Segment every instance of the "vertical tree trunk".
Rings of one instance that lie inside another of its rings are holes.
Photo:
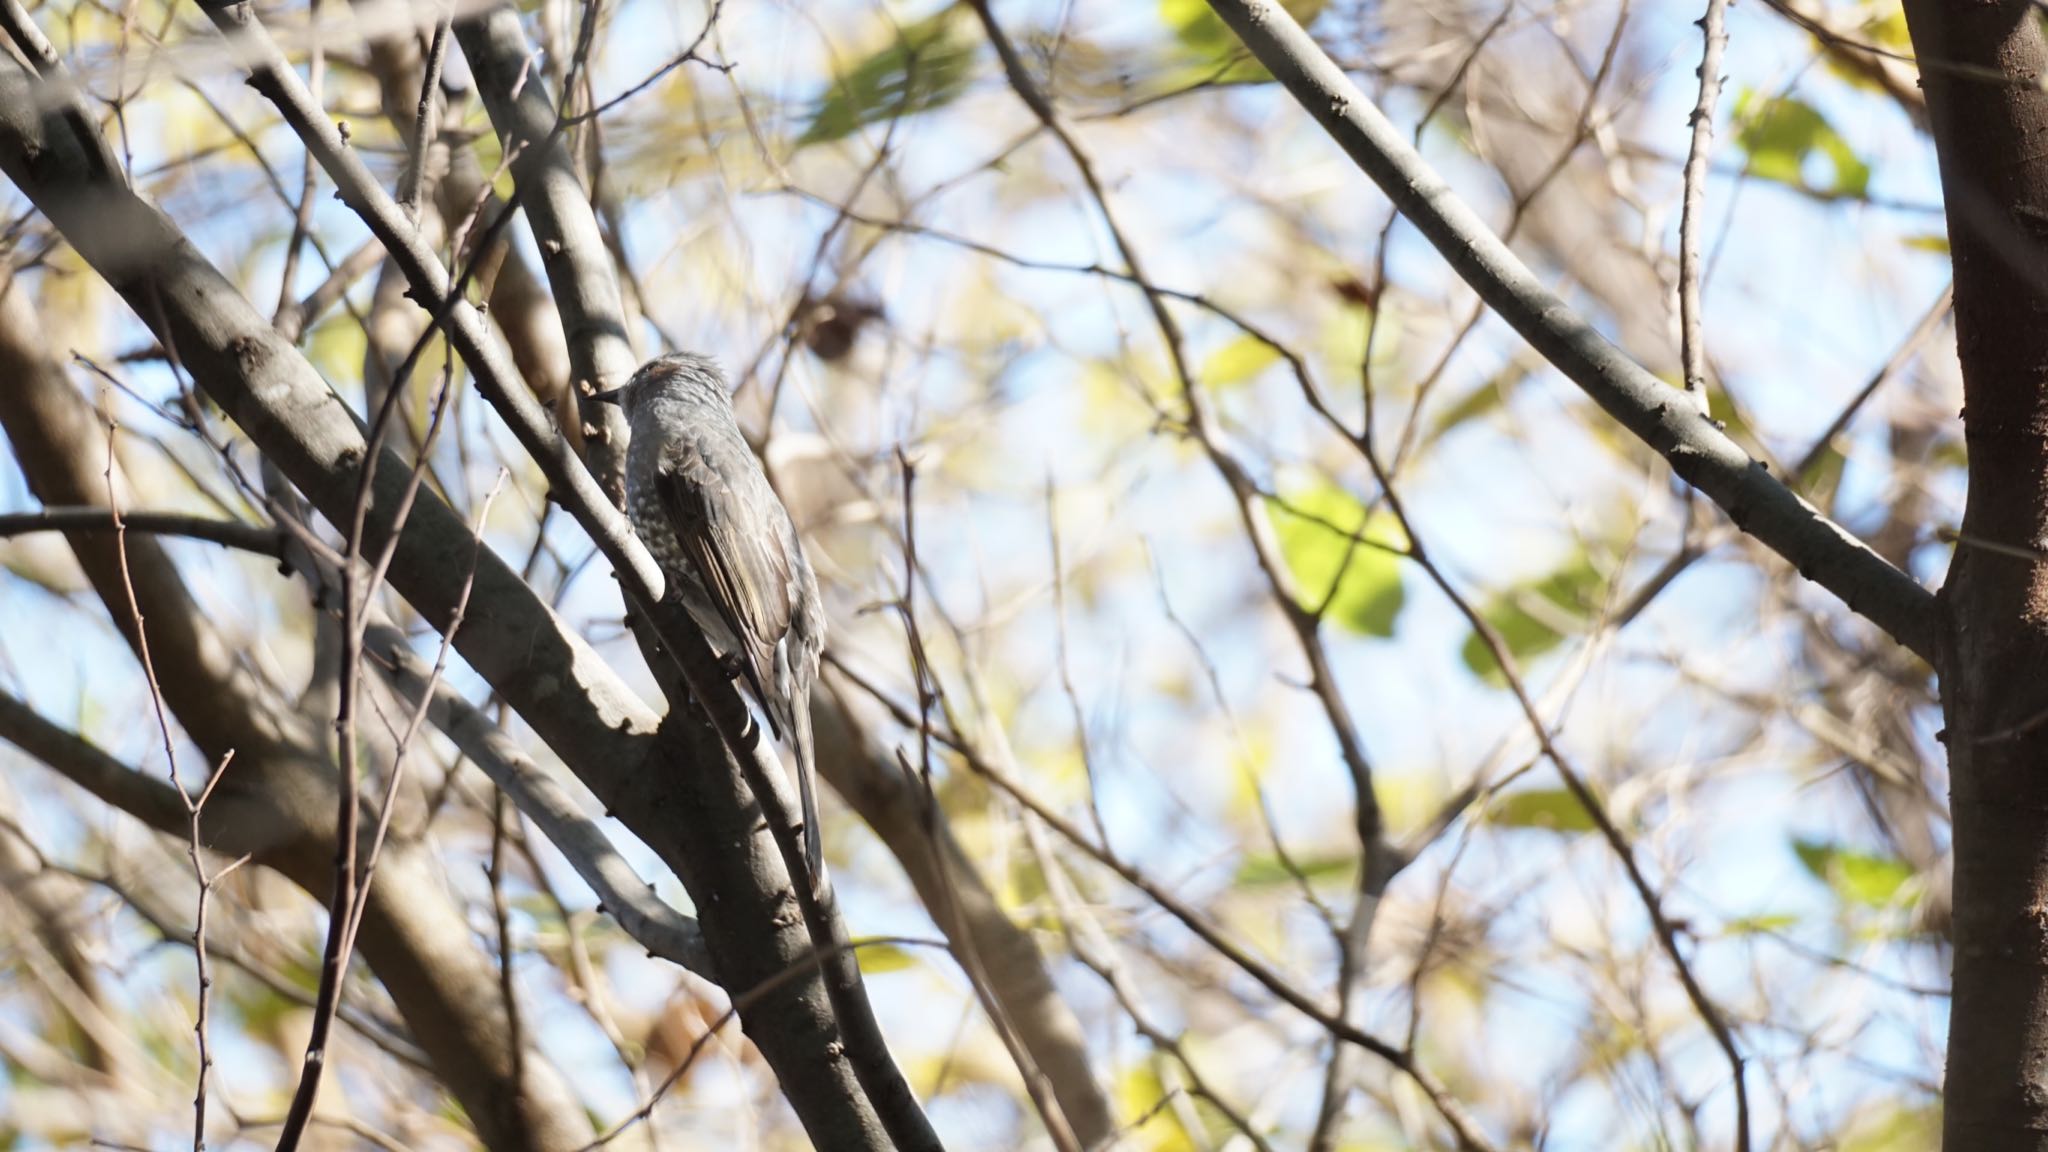
[[[1984,547],[2048,548],[2048,97],[2041,88],[2045,52],[2038,14],[2030,0],[1908,0],[1906,8],[1939,158],[1954,262],[1956,327],[1964,383],[1969,495],[1959,544],[1944,593],[1951,621],[1941,660],[1954,819],[1954,981],[1944,1142],[1949,1150],[2048,1148],[2048,564]]]

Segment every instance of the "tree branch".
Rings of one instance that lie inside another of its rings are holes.
[[[649,952],[709,979],[717,979],[698,923],[657,898],[599,828],[582,813],[567,791],[535,763],[497,724],[444,683],[432,683],[428,718],[526,814],[600,898],[600,910],[612,916],[626,933]],[[415,707],[430,688],[430,669],[395,626],[373,615],[364,645],[370,661]]]
[[[475,214],[478,226],[489,232],[499,215],[512,209],[495,192],[467,138],[453,134],[420,145],[411,141],[421,126],[416,97],[423,89],[429,62],[410,23],[394,27],[388,18],[363,21],[370,36],[368,64],[376,78],[388,120],[435,178],[431,193],[442,220],[453,223]],[[581,425],[574,396],[569,391],[570,366],[560,318],[520,247],[504,236],[471,255],[480,270],[476,279],[488,295],[489,317],[506,342],[525,385],[551,409],[562,432],[580,451]],[[466,95],[450,90],[444,78],[442,94],[448,104],[459,105]],[[361,9],[374,12],[380,5],[373,0],[354,0]]]
[[[2048,528],[2048,329],[2039,320],[2047,310],[2048,158],[2037,145],[2048,132],[2048,97],[2038,81],[2048,67],[2048,44],[2037,3],[2015,0],[1958,5],[1939,0],[1906,0],[1903,8],[1920,72],[1947,213],[1958,363],[1962,377],[1968,496],[1942,596],[1952,615],[1939,667],[1953,828],[1953,999],[1949,1019],[1944,1145],[1948,1150],[2037,1146],[2048,1127],[2048,1101],[2039,1089],[2040,1055],[2048,1045],[2048,923],[2039,912],[2048,898],[2048,796],[2040,769],[2048,755],[2048,730],[2029,721],[2048,709],[2048,623],[2040,609],[2048,565],[2040,550]]]
[[[698,924],[653,896],[647,885],[567,793],[496,725],[445,683],[437,682],[400,629],[372,610],[365,639],[365,654],[411,705],[431,696],[426,716],[537,825],[600,899],[600,908],[650,953],[710,979],[714,977]],[[13,697],[0,695],[0,733],[106,800],[105,790],[130,790],[138,786],[115,776],[127,771],[142,788],[109,803],[167,832],[177,831],[157,823],[148,790],[167,786],[127,770],[83,741],[48,724]],[[301,560],[304,554],[288,548],[289,533],[233,522],[162,513],[123,513],[120,522],[127,530],[190,537],[286,561]],[[0,516],[0,538],[38,531],[111,531],[116,527],[111,510],[87,507]],[[336,584],[332,571],[302,573],[319,584]]]
[[[568,340],[575,379],[570,396],[579,400],[606,383],[622,381],[635,368],[615,266],[561,137],[567,123],[530,65],[532,56],[515,9],[500,5],[456,22],[457,37],[512,167],[520,203],[528,210]],[[857,960],[829,884],[798,883],[794,893],[822,962],[826,988],[842,1031],[846,1055],[891,1139],[900,1149],[937,1148],[937,1137],[888,1049],[862,986]],[[649,621],[738,762],[747,788],[761,804],[788,874],[800,878],[808,872],[790,829],[796,825],[785,797],[787,781],[779,762],[761,739],[725,675],[707,661],[703,641],[658,598],[626,584],[629,600],[655,609]],[[589,462],[614,496],[621,496],[626,431],[621,411],[600,404],[593,413],[604,421],[582,428]],[[597,8],[588,7],[570,69],[579,71],[587,56]],[[715,4],[698,40],[707,36],[718,14]],[[667,663],[649,654],[657,670]]]
[[[234,521],[171,513],[121,512],[118,526],[111,508],[90,506],[48,507],[33,512],[0,514],[0,539],[41,532],[90,533],[114,532],[119,528],[148,534],[184,537],[283,560],[286,554],[286,537],[282,531]]]
[[[588,884],[623,930],[653,954],[711,979],[710,962],[697,923],[649,894],[646,884],[558,783],[535,763],[498,726],[445,683],[433,683],[428,719],[509,795]],[[182,536],[290,562],[297,557],[284,530],[170,513],[122,513],[121,524],[129,531]],[[406,700],[416,706],[427,693],[430,671],[398,628],[373,611],[365,645],[366,654]],[[79,507],[0,516],[0,538],[42,531],[113,531],[115,524],[110,509]],[[321,572],[306,572],[308,579],[321,579]],[[140,816],[125,804],[115,805]]]
[[[1275,0],[1208,0],[1212,8],[1479,295],[1542,355],[1634,434],[1666,459],[1677,474],[1722,507],[1734,523],[1926,661],[1934,662],[1941,615],[1930,592],[1800,498],[1673,390],[1614,346],[1549,290],[1442,180],[1347,76]]]
[[[624,371],[631,372],[630,350],[615,336],[626,329],[614,274],[574,167],[556,133],[558,112],[528,61],[532,55],[510,9],[493,9],[456,25],[479,90],[501,134],[519,190],[518,201],[533,221],[555,296],[555,309],[536,301],[551,323],[558,307],[580,363],[598,364],[625,354]],[[1064,1108],[1110,1131],[1110,1109],[1090,1071],[1086,1045],[1070,1009],[1060,1000],[1034,944],[991,900],[984,910],[973,893],[987,894],[972,865],[948,837],[946,876],[970,879],[964,899],[978,911],[965,917],[953,944],[999,958],[1008,1010],[1029,1024],[1025,1038],[1042,1066],[1053,1071]],[[812,703],[821,730],[820,769],[883,838],[928,902],[938,897],[931,848],[917,818],[918,799],[893,778],[894,766],[876,759],[859,739],[835,743],[821,733],[849,723],[825,692]],[[380,50],[393,77],[385,82],[394,94],[411,91],[409,59],[418,55],[413,36],[393,38]],[[494,294],[491,316],[504,325],[509,311]],[[616,380],[602,371],[579,369],[577,378]],[[659,676],[670,662],[650,652],[650,661]],[[615,414],[615,408],[600,405],[598,413]],[[529,275],[507,264],[507,274]]]
[[[638,365],[627,333],[616,271],[558,127],[558,110],[551,104],[543,77],[531,65],[534,55],[524,36],[518,12],[510,6],[495,5],[455,22],[455,34],[510,166],[520,203],[526,211],[567,340],[571,369],[569,400],[580,406],[587,460],[612,498],[622,501],[627,430],[623,411],[614,405],[581,403],[593,393],[622,385]]]
[[[1006,912],[944,818],[893,761],[881,755],[849,704],[835,692],[820,690],[814,700],[820,770],[829,777],[836,791],[890,848],[954,952],[978,956],[992,994],[1050,1086],[1073,1131],[1086,1148],[1097,1146],[1116,1132],[1114,1107],[1097,1079],[1082,1026],[1053,981],[1037,943]]]
[[[183,800],[171,785],[127,766],[80,737],[43,718],[18,697],[0,689],[0,736],[102,801],[168,836],[184,835],[188,817]],[[215,824],[222,820],[217,811],[209,820]]]
[[[203,843],[230,856],[252,855],[318,897],[331,886],[336,780],[321,730],[257,675],[192,597],[158,540],[142,536],[119,546],[111,534],[73,533],[73,551],[131,645],[145,619],[165,701],[186,733],[213,763],[234,752],[236,765],[209,797],[200,823]],[[469,994],[488,960],[468,935],[432,854],[406,849],[390,863],[404,877],[366,908],[363,953],[434,1061],[435,1069],[489,1145],[542,1152],[575,1147],[589,1134],[564,1082],[537,1051],[515,1062],[507,1045],[499,1004]],[[43,499],[70,505],[105,496],[103,426],[46,351],[22,282],[11,279],[0,285],[0,417],[30,489]],[[266,340],[282,342],[241,296],[229,290],[189,317],[191,339],[179,339],[163,324],[158,336],[188,366],[206,345],[195,333],[232,317]],[[11,134],[33,97],[19,88],[20,70],[0,61],[0,167],[19,159],[20,138]],[[156,268],[123,243],[146,233],[85,227],[89,250],[106,259],[100,244],[113,243],[123,259]],[[92,767],[76,742],[57,741],[19,714],[15,724],[73,764]],[[145,277],[127,281],[143,299],[175,298],[175,291]],[[109,787],[122,783],[101,763],[92,778]]]
[[[1704,41],[1697,101],[1690,115],[1691,138],[1684,167],[1680,240],[1679,302],[1681,325],[1681,356],[1684,390],[1702,416],[1708,413],[1707,357],[1704,342],[1702,310],[1703,279],[1700,234],[1704,227],[1705,189],[1715,110],[1722,82],[1722,59],[1728,38],[1725,28],[1726,0],[1709,0],[1700,24]]]
[[[765,807],[772,825],[795,809],[794,797],[748,791],[721,751],[721,736],[681,709],[664,724],[493,552],[478,555],[473,598],[481,608],[461,630],[456,648],[587,784],[704,897],[699,904],[718,971],[747,987],[811,953],[811,941],[787,908],[788,870],[760,821]],[[332,522],[346,521],[367,451],[356,419],[313,369],[163,217],[119,181],[98,176],[61,116],[42,114],[33,81],[19,66],[0,61],[0,167],[43,210],[272,462]],[[566,506],[594,532],[628,588],[658,604],[659,571],[523,390],[471,307],[448,300],[446,272],[393,225],[391,200],[366,174],[322,113],[301,101],[299,123],[349,202],[380,224],[380,240],[414,263],[413,290],[444,310],[480,387],[530,446]],[[748,1028],[820,1147],[870,1149],[886,1140],[833,1033],[832,1011],[815,983],[802,982],[753,1004]],[[422,491],[391,562],[390,582],[432,625],[447,628],[475,550],[468,525],[432,493]],[[373,458],[377,478],[365,548],[379,548],[411,471],[391,452]],[[698,673],[714,712],[723,707],[729,733],[744,725],[745,705],[722,679],[700,635],[687,634],[703,657]],[[264,75],[304,90],[270,45],[236,35],[234,45],[265,60]],[[365,953],[404,933],[376,931],[379,909],[410,910],[380,897],[362,931]],[[779,782],[769,751],[754,743],[746,772]],[[641,770],[687,753],[688,770]],[[468,1069],[442,1070],[461,1096]],[[857,969],[849,954],[834,974]]]

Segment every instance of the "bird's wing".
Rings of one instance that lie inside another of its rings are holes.
[[[655,491],[675,536],[723,621],[739,642],[740,671],[763,705],[777,740],[783,737],[769,694],[764,691],[763,671],[773,669],[775,649],[791,627],[792,566],[778,535],[766,524],[737,523],[740,497],[720,471],[711,465],[696,446],[690,444],[671,456],[656,470]]]

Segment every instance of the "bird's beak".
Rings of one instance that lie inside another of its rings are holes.
[[[623,407],[623,395],[626,390],[623,386],[618,388],[591,394],[589,399],[594,401]]]

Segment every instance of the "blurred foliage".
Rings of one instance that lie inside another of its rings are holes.
[[[1872,170],[1824,116],[1807,102],[1790,96],[1767,97],[1749,89],[1736,100],[1737,142],[1748,154],[1748,168],[1752,175],[1838,198],[1859,198],[1867,192]],[[1827,175],[1817,175],[1825,167]]]
[[[1910,865],[1900,859],[1801,838],[1793,843],[1794,853],[1807,871],[1833,889],[1845,902],[1866,907],[1884,907],[1892,904],[1914,875]]]
[[[1596,826],[1591,816],[1574,795],[1564,788],[1518,790],[1496,798],[1488,807],[1489,822],[1506,827],[1523,827],[1566,833],[1592,832]]]
[[[1213,82],[1231,83],[1270,80],[1270,73],[1249,54],[1225,24],[1203,0],[1158,0],[1159,16],[1172,31],[1180,49],[1188,59],[1203,69],[1203,78]],[[1304,26],[1312,24],[1320,13],[1329,7],[1329,0],[1282,0],[1282,7]]]
[[[909,117],[943,106],[960,95],[968,82],[978,45],[968,38],[973,19],[962,4],[949,4],[936,14],[897,29],[887,45],[864,58],[833,81],[796,143],[798,147],[837,141],[870,124]]]
[[[1277,501],[1268,501],[1283,556],[1299,588],[1299,607],[1321,614],[1360,636],[1391,637],[1406,598],[1401,569],[1405,540],[1394,517],[1386,512],[1371,513],[1345,491],[1322,482],[1290,491]]]
[[[1582,552],[1541,578],[1496,597],[1481,614],[1517,666],[1557,648],[1570,635],[1580,630],[1591,614],[1607,582],[1586,555]],[[1485,636],[1475,629],[1470,633],[1459,653],[1466,667],[1492,683],[1505,683],[1505,674]]]

